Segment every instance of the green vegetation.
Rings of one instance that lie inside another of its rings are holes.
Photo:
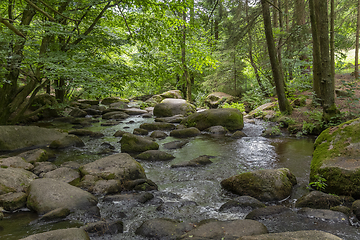
[[[223,103],[225,104],[221,105],[221,108],[233,108],[237,109],[241,112],[245,112],[245,107],[243,103],[238,103],[234,102],[230,104],[228,103]]]
[[[226,107],[234,107],[242,111],[246,108],[253,109],[269,101],[269,97],[275,97],[278,101],[284,97],[279,95],[269,58],[265,34],[261,1],[252,4],[248,1],[215,1],[211,0],[155,1],[148,0],[130,1],[97,0],[91,1],[33,1],[16,2],[11,0],[0,2],[0,110],[0,124],[12,124],[37,114],[50,106],[51,104],[39,105],[36,110],[26,111],[31,107],[35,108],[35,96],[46,92],[55,96],[58,103],[53,103],[52,108],[65,108],[69,102],[80,98],[99,99],[109,96],[128,98],[143,95],[153,95],[172,89],[179,89],[185,98],[192,101],[198,106],[204,106],[205,97],[212,92],[225,92],[241,99],[237,104],[222,105]],[[283,77],[286,98],[293,101],[301,91],[313,90],[313,51],[311,30],[305,19],[309,17],[310,13],[306,5],[291,5],[286,11],[283,3],[278,9],[270,6],[272,32]],[[352,72],[355,64],[353,51],[347,54],[355,46],[356,14],[356,1],[350,0],[336,5],[335,28],[335,65],[337,72],[347,71]],[[353,91],[357,88],[356,82],[347,82],[343,82],[343,87],[348,94],[348,115],[357,115],[351,107],[353,102],[358,100]],[[141,102],[143,108],[150,105]],[[307,126],[305,131],[311,130],[311,126]]]
[[[315,181],[309,183],[309,188],[316,189],[317,191],[321,191],[325,190],[326,186],[327,186],[326,182],[327,180],[321,176],[319,175],[314,175]]]

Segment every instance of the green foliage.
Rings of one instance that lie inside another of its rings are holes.
[[[326,182],[327,180],[320,175],[316,175],[318,174],[314,175],[315,181],[309,183],[308,188],[316,189],[317,191],[321,191],[325,190],[326,186],[327,186]]]
[[[242,98],[242,102],[245,102],[249,104],[251,109],[254,109],[266,103],[270,102],[270,99],[266,98],[264,93],[262,93],[258,88],[254,88],[250,90],[249,90],[243,94]]]
[[[232,103],[225,103],[221,105],[221,108],[233,108],[237,109],[241,112],[245,112],[245,107],[243,103],[240,103],[234,102]]]

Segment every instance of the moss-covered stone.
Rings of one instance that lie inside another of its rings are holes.
[[[243,173],[226,179],[221,182],[221,186],[225,189],[239,195],[245,195],[250,196],[262,201],[268,201],[281,200],[287,197],[291,194],[292,188],[297,182],[295,176],[288,170],[290,169],[283,168],[279,169],[269,169]]]
[[[184,119],[181,123],[189,127],[196,127],[201,131],[213,126],[221,126],[225,127],[228,131],[235,131],[243,129],[244,124],[243,121],[243,115],[239,110],[231,108],[226,108],[224,109],[211,109],[193,114]]]
[[[157,104],[154,108],[154,115],[158,117],[170,117],[176,115],[181,114],[185,116],[189,115],[195,112],[196,111],[196,107],[182,99],[178,99],[166,98],[161,103]]]
[[[177,129],[170,132],[170,136],[180,138],[194,137],[201,134],[200,130],[194,127],[190,127],[190,128],[181,129]]]
[[[160,147],[157,143],[139,136],[132,134],[126,133],[126,135],[125,133],[120,141],[121,145],[121,152],[132,153],[138,153],[143,152],[149,150],[156,150]]]
[[[326,186],[325,191],[339,195],[348,195],[356,198],[360,198],[360,119],[355,119],[342,124],[338,126],[329,128],[322,132],[316,140],[314,146],[315,150],[313,154],[313,158],[311,163],[310,182],[316,182],[319,176],[320,176],[326,179]]]

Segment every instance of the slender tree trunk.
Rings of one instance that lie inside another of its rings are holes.
[[[267,0],[261,0],[264,23],[265,32],[268,49],[270,61],[271,63],[273,76],[276,88],[278,98],[279,108],[282,113],[286,114],[290,114],[292,110],[291,106],[288,101],[285,94],[284,85],[284,78],[277,58],[274,40],[273,37],[269,7]]]
[[[255,75],[257,81],[261,91],[266,94],[266,90],[261,81],[260,75],[259,74],[258,69],[255,63],[253,58],[252,47],[252,37],[251,28],[248,33],[249,44],[248,49],[249,49],[248,51],[250,63],[253,68]],[[246,16],[247,24],[250,25],[250,19],[248,13],[248,8],[249,8],[248,4],[248,0],[246,0],[245,6],[245,10]]]
[[[320,49],[321,55],[321,77],[320,86],[322,98],[323,116],[324,121],[328,122],[333,117],[337,114],[338,111],[335,105],[335,98],[334,87],[331,75],[331,65],[329,53],[329,36],[328,9],[328,5],[327,1],[318,0],[318,6],[316,10],[318,13],[319,18],[317,22],[319,26]]]
[[[356,79],[359,78],[359,44],[360,26],[360,0],[358,0],[357,13],[357,26],[356,33],[355,56],[355,77]]]
[[[335,32],[334,27],[335,23],[335,9],[334,0],[331,0],[331,4],[330,19],[330,44],[331,68],[331,76],[333,85],[333,89],[335,89]]]
[[[188,70],[186,62],[186,13],[184,10],[183,15],[183,23],[182,34],[181,53],[181,57],[183,72],[183,79],[186,84],[186,99],[189,103],[190,102],[192,101],[191,96],[191,80],[188,73]]]
[[[316,6],[314,0],[309,0],[310,18],[311,22],[311,26],[313,43],[313,93],[314,91],[313,101],[314,103],[318,103],[320,99],[322,99],[320,88],[321,70],[321,63],[320,46],[320,42],[318,30],[317,19],[315,11]]]

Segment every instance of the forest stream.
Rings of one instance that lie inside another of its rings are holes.
[[[296,176],[298,184],[294,188],[292,195],[280,202],[265,204],[270,205],[279,204],[289,207],[295,211],[294,204],[298,198],[305,193],[308,182],[313,149],[314,137],[300,138],[291,137],[284,133],[281,137],[271,138],[265,138],[260,135],[267,123],[256,120],[255,123],[245,123],[243,131],[247,136],[237,140],[226,136],[214,136],[205,133],[199,136],[191,138],[185,146],[179,149],[170,150],[163,147],[164,143],[177,140],[170,136],[162,140],[157,140],[160,146],[160,150],[170,153],[176,157],[172,161],[160,162],[150,162],[138,160],[144,168],[148,179],[153,181],[159,186],[159,191],[150,192],[156,197],[144,204],[132,201],[103,201],[103,197],[99,196],[99,205],[102,219],[110,220],[121,219],[124,224],[124,233],[100,236],[92,235],[90,239],[146,239],[135,234],[135,230],[146,220],[154,218],[166,218],[195,223],[205,219],[231,220],[244,218],[248,212],[219,212],[220,206],[229,200],[238,197],[221,188],[220,183],[225,178],[244,172],[262,169],[287,168]],[[115,147],[115,152],[121,152],[119,139],[112,136],[118,129],[130,132],[144,122],[153,122],[152,118],[148,119],[137,116],[133,116],[117,126],[104,127],[97,123],[85,129],[105,133],[105,138],[97,139],[82,137],[86,147],[80,148],[73,148],[55,152],[56,157],[52,160],[57,166],[70,160],[84,165],[107,155],[99,154],[102,143],[107,142]],[[81,226],[84,221],[94,221],[90,219],[81,219],[81,216],[69,216],[66,221],[56,222],[40,222],[36,213],[31,212],[25,208],[15,213],[5,213],[5,217],[0,223],[0,239],[12,240],[21,238],[33,234],[56,229]],[[289,217],[280,222],[268,220],[260,221],[272,232],[292,231],[308,229],[316,229],[326,231],[344,239],[351,240],[359,239],[360,230],[355,226],[324,222],[318,219],[311,219],[301,222]],[[211,160],[212,164],[200,167],[169,168],[173,164],[182,163],[203,155],[215,156]],[[66,130],[72,130],[72,125],[65,123],[58,123],[53,122],[50,126]],[[158,208],[162,202],[162,208]]]

